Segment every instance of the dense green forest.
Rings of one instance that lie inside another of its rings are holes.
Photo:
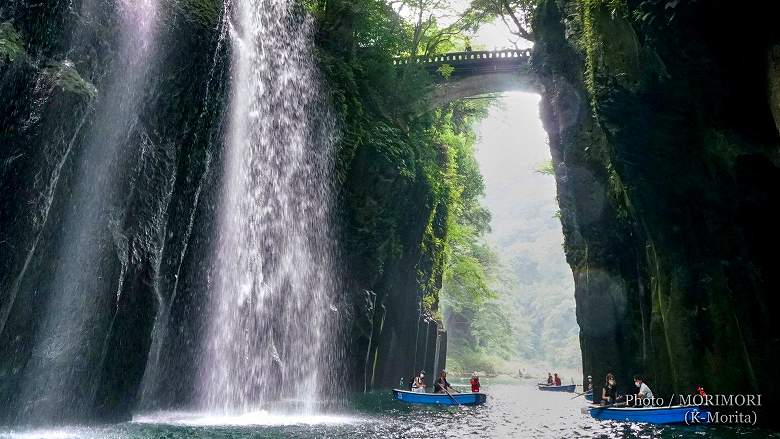
[[[354,2],[344,9],[373,10],[353,26],[350,66],[330,75],[347,109],[350,90],[357,90],[373,108],[362,108],[370,123],[355,120],[352,111],[343,115],[354,123],[347,133],[358,142],[365,127],[386,126],[398,148],[392,152],[409,154],[417,175],[462,175],[469,185],[458,179],[429,179],[436,195],[426,242],[434,273],[443,273],[443,286],[424,282],[431,316],[438,319],[437,296],[457,314],[462,310],[463,336],[474,342],[450,353],[456,367],[488,368],[526,348],[504,340],[509,326],[499,314],[501,301],[519,280],[506,275],[506,264],[484,245],[485,225],[462,213],[471,211],[468,188],[481,187],[452,153],[459,148],[440,133],[470,134],[470,129],[456,121],[463,103],[432,112],[421,98],[427,79],[412,67],[392,68],[391,57],[427,55],[463,46],[464,36],[481,24],[494,19],[504,20],[516,36],[534,42],[531,66],[542,83],[541,117],[548,135],[560,206],[559,216],[565,238],[564,252],[573,272],[584,374],[602,375],[614,370],[623,382],[636,372],[649,374],[662,390],[686,391],[703,371],[711,372],[704,384],[725,389],[760,388],[776,356],[776,330],[768,319],[755,319],[755,311],[771,303],[771,256],[777,246],[765,215],[755,214],[775,200],[777,193],[768,190],[776,175],[777,113],[777,32],[761,9],[731,7],[727,2],[629,1],[485,1],[471,2],[472,7],[453,20],[439,22],[429,8],[446,4],[440,1],[396,2],[407,8],[403,15],[384,3]],[[346,15],[342,9],[326,20],[334,31]],[[732,15],[740,16],[740,33],[722,31],[737,22]],[[745,373],[724,375],[716,372],[726,366]],[[522,330],[511,337],[525,341]],[[355,87],[338,87],[349,79]],[[746,110],[761,109],[755,118]],[[383,221],[392,216],[374,212]]]
[[[418,66],[393,66],[394,58],[424,56],[464,49],[480,25],[503,19],[518,38],[531,39],[527,18],[534,4],[526,2],[511,2],[510,15],[500,2],[393,1],[364,0],[355,2],[323,1],[308,4],[322,29],[321,62],[343,124],[339,168],[348,169],[357,150],[371,150],[370,156],[358,159],[398,165],[398,177],[413,182],[421,178],[430,189],[430,214],[422,246],[423,261],[418,266],[419,283],[423,291],[419,306],[424,317],[443,323],[450,336],[448,366],[452,370],[517,371],[507,362],[518,359],[557,362],[573,367],[578,359],[575,351],[550,353],[540,348],[540,338],[553,334],[558,326],[568,328],[572,323],[570,299],[562,313],[563,323],[545,322],[548,307],[542,305],[527,313],[547,292],[554,280],[535,281],[496,253],[485,238],[490,229],[490,213],[483,204],[484,182],[475,158],[475,122],[486,116],[488,107],[496,102],[496,96],[452,103],[440,108],[431,108],[425,99],[434,79]],[[385,261],[402,252],[399,235],[404,212],[399,212],[384,200],[368,201],[347,191],[342,195],[348,211],[359,212],[349,219],[348,244],[380,272]],[[439,74],[447,77],[447,69],[440,69]],[[567,339],[567,347],[577,342]]]
[[[513,339],[517,351],[513,361],[495,361],[498,367],[513,374],[522,369],[529,375],[557,371],[571,377],[579,366],[580,354],[571,271],[562,252],[563,239],[547,135],[538,116],[540,99],[538,95],[527,93],[509,93],[490,109],[488,118],[478,124],[477,156],[486,182],[485,206],[492,212],[491,230],[486,239],[495,249],[502,267],[499,288],[502,298],[500,305],[508,310],[513,324]]]

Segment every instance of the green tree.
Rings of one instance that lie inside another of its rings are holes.
[[[531,18],[539,0],[473,0],[471,4],[472,14],[484,17],[498,17],[503,21],[511,33],[520,38],[533,42],[535,38],[531,29]]]

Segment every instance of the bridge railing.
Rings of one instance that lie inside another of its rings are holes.
[[[478,51],[456,52],[448,53],[427,57],[405,58],[397,58],[393,61],[395,65],[404,65],[412,63],[419,64],[441,64],[453,62],[473,61],[475,62],[506,59],[514,59],[520,62],[527,61],[531,54],[531,49],[525,49],[519,50],[515,49],[506,49],[508,50],[486,51]]]

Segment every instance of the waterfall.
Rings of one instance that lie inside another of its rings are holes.
[[[128,153],[124,149],[137,122],[137,114],[142,98],[156,31],[157,0],[117,0],[119,22],[118,50],[111,74],[104,80],[92,120],[72,164],[75,169],[68,203],[59,227],[61,231],[57,244],[55,267],[50,284],[40,286],[49,290],[45,311],[33,337],[33,349],[22,376],[18,398],[18,421],[26,423],[56,422],[81,418],[91,411],[100,378],[100,371],[122,286],[122,276],[127,265],[126,243],[121,233],[121,177]],[[83,2],[81,14],[87,16],[106,6],[103,2]]]
[[[313,56],[311,22],[292,0],[235,0],[229,4],[230,32],[233,45],[231,112],[218,221],[218,241],[209,289],[208,326],[203,344],[199,401],[205,411],[235,413],[266,408],[271,401],[287,400],[297,412],[311,413],[317,409],[318,400],[326,398],[334,385],[333,377],[339,353],[335,335],[338,328],[337,282],[331,217],[333,200],[331,178],[334,123],[325,103]]]

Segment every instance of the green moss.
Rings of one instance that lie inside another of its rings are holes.
[[[535,172],[536,172],[543,175],[553,175],[555,174],[553,165],[552,160],[548,160],[546,161],[538,164],[535,170]]]
[[[205,27],[213,27],[217,25],[221,16],[224,7],[222,1],[212,0],[170,0],[173,6],[180,11],[189,19]]]
[[[604,41],[600,24],[603,20],[603,15],[605,12],[612,16],[616,15],[625,9],[624,0],[581,0],[580,7],[580,16],[582,33],[579,39],[579,44],[585,55],[585,76],[584,80],[586,88],[591,96],[595,101],[596,91],[596,77],[598,72],[600,56],[604,53]]]
[[[0,23],[0,61],[7,59],[12,62],[26,55],[23,39],[19,33],[14,27],[11,22],[6,22]]]
[[[93,100],[97,95],[97,88],[90,82],[82,78],[72,62],[68,60],[50,64],[44,68],[42,74],[64,91],[87,97]]]
[[[585,85],[591,97],[595,97],[595,72],[596,68],[595,55],[600,44],[595,28],[594,17],[594,10],[599,1],[597,0],[583,0],[581,7],[581,18],[583,30],[580,41],[580,45],[585,53]]]
[[[610,162],[607,166],[608,178],[608,194],[613,201],[614,202],[615,214],[618,220],[627,221],[631,218],[630,208],[631,204],[628,192],[621,178]]]
[[[725,133],[720,131],[710,131],[704,137],[704,147],[705,161],[712,172],[718,168],[730,172],[734,169],[735,162],[739,156],[743,154],[743,150],[739,142],[732,139]]]
[[[434,317],[438,322],[442,323],[440,311],[438,307],[442,280],[446,265],[447,234],[446,223],[440,224],[439,217],[446,217],[446,203],[442,203],[431,213],[421,245],[421,251],[428,263],[423,267],[418,265],[417,269],[420,288],[423,293],[422,306],[424,312]]]

